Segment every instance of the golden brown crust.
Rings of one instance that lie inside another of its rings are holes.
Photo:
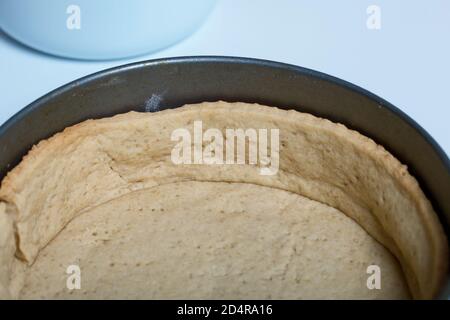
[[[28,233],[45,232],[31,227],[30,219],[43,219],[35,216],[40,207],[29,208],[45,200],[47,219],[54,219],[53,204],[62,206],[67,199],[58,199],[53,203],[42,194],[37,196],[32,194],[39,185],[30,187],[30,179],[34,178],[37,172],[52,175],[51,170],[62,170],[58,163],[48,165],[49,161],[80,153],[77,160],[83,161],[85,157],[105,175],[106,190],[96,199],[88,198],[82,207],[71,203],[71,213],[55,223],[60,227],[85,209],[133,190],[137,190],[166,181],[171,181],[196,178],[201,181],[241,181],[270,186],[298,193],[337,208],[355,220],[371,235],[392,251],[398,258],[407,275],[410,288],[416,298],[430,298],[436,295],[446,274],[448,254],[447,242],[441,226],[430,204],[414,178],[408,173],[407,168],[383,148],[370,139],[340,124],[295,111],[287,111],[253,104],[216,102],[187,106],[173,110],[167,110],[152,114],[144,114],[133,112],[99,120],[89,120],[68,128],[52,137],[37,144],[3,180],[0,190],[0,198],[18,211],[13,214],[19,235],[26,243],[19,245],[26,260],[32,262],[37,253],[55,234],[57,228],[44,231],[51,235],[42,242],[39,237],[34,238]],[[287,147],[280,151],[280,171],[276,178],[258,176],[252,168],[229,168],[225,173],[189,167],[190,172],[185,172],[186,167],[175,167],[165,162],[168,150],[163,147],[170,142],[170,131],[179,126],[190,126],[195,119],[202,119],[212,126],[278,127],[287,140]],[[115,139],[126,145],[135,134],[152,140],[161,131],[164,135],[163,141],[151,140],[151,146],[159,151],[152,150],[142,141],[136,142],[142,150],[112,148]],[[147,166],[144,155],[157,160],[165,168]],[[300,153],[311,147],[311,157],[317,157],[321,167]],[[137,177],[133,170],[143,166],[142,177]],[[52,187],[56,190],[62,184],[54,180]],[[108,163],[107,167],[98,164],[96,159]],[[125,154],[132,154],[134,158],[125,160]],[[356,173],[348,172],[354,165]],[[330,151],[330,157],[322,156]],[[379,181],[372,181],[376,175]]]
[[[351,219],[335,209],[287,191],[250,184],[237,183],[184,181],[160,185],[121,196],[90,210],[72,221],[39,253],[38,257],[27,273],[26,286],[19,297],[29,299],[43,298],[73,299],[205,299],[324,299],[408,299],[410,295],[400,267],[394,256]],[[84,275],[80,290],[68,291],[61,283],[62,266],[70,265],[77,260]],[[382,270],[381,290],[368,290],[366,267],[375,264]]]

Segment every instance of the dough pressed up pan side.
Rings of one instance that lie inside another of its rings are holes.
[[[0,191],[0,227],[3,235],[0,239],[0,262],[6,276],[0,277],[0,294],[13,296],[17,295],[13,269],[14,261],[12,253],[29,264],[33,263],[39,251],[50,242],[64,226],[77,216],[96,206],[128,193],[166,183],[181,181],[221,181],[250,183],[290,191],[338,209],[354,220],[395,255],[401,265],[414,298],[432,298],[437,294],[447,269],[447,242],[437,217],[417,182],[407,171],[406,167],[381,147],[368,138],[339,124],[295,111],[286,111],[254,104],[216,102],[186,106],[181,108],[146,114],[133,112],[99,120],[89,120],[69,128],[47,140],[40,142],[3,181]],[[221,166],[189,165],[174,165],[169,158],[174,144],[170,139],[171,134],[177,127],[191,129],[195,120],[203,120],[203,128],[217,128],[224,132],[226,128],[276,128],[280,130],[280,170],[275,176],[261,176],[257,166],[243,165]]]

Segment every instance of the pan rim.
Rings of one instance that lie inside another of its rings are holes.
[[[262,59],[232,56],[179,56],[139,61],[117,66],[98,71],[87,75],[60,86],[38,98],[17,112],[2,124],[0,126],[0,135],[3,135],[10,127],[43,104],[55,97],[65,92],[101,78],[136,69],[163,64],[198,63],[226,63],[252,65],[263,66],[278,69],[282,69],[319,80],[328,82],[361,95],[377,103],[380,107],[385,109],[405,122],[409,125],[430,144],[450,174],[450,160],[447,154],[432,136],[418,123],[403,111],[391,103],[377,95],[357,85],[337,77],[315,70],[291,64]]]

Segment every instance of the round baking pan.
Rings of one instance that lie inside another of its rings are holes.
[[[230,57],[181,57],[140,62],[102,71],[77,80],[55,90],[27,106],[0,127],[0,180],[14,167],[34,144],[69,126],[90,118],[100,118],[133,110],[149,112],[178,107],[185,104],[216,100],[251,102],[306,112],[341,123],[371,138],[382,145],[408,167],[411,174],[415,176],[436,210],[448,236],[450,220],[450,161],[434,140],[414,121],[394,106],[377,96],[352,84],[325,74],[296,66],[261,60]],[[447,298],[450,287],[450,281],[443,285],[442,297]]]

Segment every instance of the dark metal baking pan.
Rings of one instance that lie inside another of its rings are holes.
[[[345,124],[378,142],[404,163],[418,180],[422,188],[431,201],[448,235],[450,219],[450,162],[446,155],[433,139],[415,122],[400,110],[381,98],[352,84],[325,74],[296,66],[261,60],[230,57],[181,57],[140,62],[122,66],[96,73],[70,83],[53,91],[29,105],[0,127],[0,179],[21,160],[33,144],[71,125],[90,118],[99,118],[129,111],[155,111],[168,108],[175,108],[187,103],[218,100],[252,102],[284,108],[292,108]],[[450,291],[450,281],[444,288]]]

